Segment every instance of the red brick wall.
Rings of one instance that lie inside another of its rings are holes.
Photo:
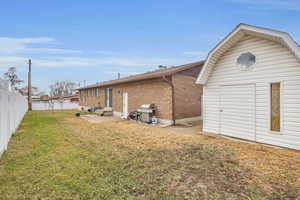
[[[202,86],[195,83],[196,81],[196,77],[198,76],[185,75],[189,73],[179,73],[174,75],[173,74],[172,81],[174,85],[175,108],[175,119],[180,119],[193,117],[200,116],[201,114],[201,102],[202,90]],[[198,75],[198,69],[193,72]]]
[[[84,92],[87,92],[87,90],[89,94],[86,98],[82,98],[83,96],[81,94],[84,91],[80,91],[80,104],[82,106],[99,106],[104,107],[105,105],[105,92],[104,88],[99,88],[99,95],[100,96],[96,97],[95,92],[96,88],[92,88],[92,89],[85,90]]]
[[[157,79],[147,80],[111,86],[113,95],[112,102],[114,112],[122,112],[122,106],[123,102],[122,93],[127,91],[128,95],[128,111],[130,112],[136,110],[141,105],[151,103],[155,104],[158,118],[172,120],[172,91],[170,85],[160,78]],[[201,68],[202,67],[194,67],[194,68],[180,72],[172,76],[172,81],[174,85],[175,111],[175,118],[178,119],[193,117],[201,115],[201,104],[202,88],[200,85],[196,85],[195,82]],[[98,106],[105,107],[105,88],[101,87],[100,90],[100,97],[95,97],[95,89],[89,89],[89,95],[86,100],[80,99],[80,106]]]
[[[155,104],[157,113],[156,114],[157,118],[172,120],[172,102],[171,104],[172,99],[171,88],[166,82],[161,79],[153,79],[151,80],[147,80],[130,83],[123,84],[111,86],[113,95],[112,101],[113,107],[113,111],[118,112],[122,112],[122,106],[123,102],[122,95],[123,91],[128,93],[128,111],[130,112],[136,110],[140,105],[145,104],[151,103]],[[82,106],[98,106],[105,107],[105,88],[100,88],[100,97],[95,97],[95,89],[90,89],[93,96],[89,95],[85,101],[81,99],[79,104]]]

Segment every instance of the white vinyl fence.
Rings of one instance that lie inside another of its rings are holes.
[[[25,97],[15,91],[10,90],[8,82],[0,79],[0,158],[2,154],[7,148],[8,143],[13,133],[15,132],[23,118],[28,109],[27,105],[27,101]]]
[[[33,101],[32,108],[34,110],[68,110],[79,109],[79,104],[75,102],[65,101],[53,101],[53,104],[51,104],[47,101]]]

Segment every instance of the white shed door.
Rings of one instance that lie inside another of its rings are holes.
[[[255,140],[255,84],[250,84],[247,85],[222,86],[221,90],[220,105],[220,132],[221,134],[239,138],[250,140]]]

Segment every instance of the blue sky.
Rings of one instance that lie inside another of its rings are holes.
[[[1,2],[0,13],[0,73],[2,74],[7,68],[12,66],[16,67],[21,78],[26,80],[27,59],[31,57],[33,64],[33,84],[46,92],[49,84],[61,80],[69,80],[88,84],[116,78],[119,71],[124,76],[154,70],[161,64],[169,66],[178,65],[205,59],[207,52],[239,23],[244,23],[276,29],[288,32],[293,36],[296,41],[300,42],[300,0],[212,0],[208,1],[194,0],[128,0],[124,1],[118,0],[103,1],[99,0],[73,1],[69,0],[33,1],[29,0],[25,1],[10,0]]]

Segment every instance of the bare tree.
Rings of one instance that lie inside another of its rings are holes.
[[[23,87],[19,89],[18,89],[21,94],[25,96],[29,95],[28,94],[28,86],[24,86],[26,87]],[[40,93],[38,87],[32,86],[32,95],[35,96],[35,95],[40,96],[38,94]]]
[[[56,82],[52,85],[48,86],[50,87],[50,96],[55,97],[61,97],[71,95],[75,93],[75,89],[77,85],[76,83],[69,81],[59,81],[61,82]]]
[[[4,79],[8,80],[10,82],[12,87],[15,87],[19,85],[24,82],[23,80],[19,79],[19,78],[16,73],[17,71],[15,67],[10,67],[7,72],[4,73]]]

